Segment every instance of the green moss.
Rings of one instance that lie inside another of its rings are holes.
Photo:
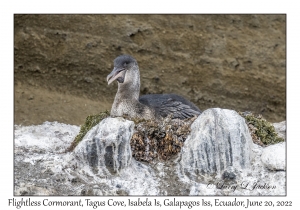
[[[77,135],[71,144],[71,146],[67,149],[68,153],[69,151],[73,151],[74,149],[83,138],[90,129],[96,125],[105,118],[106,118],[111,115],[110,114],[107,110],[104,112],[102,112],[96,115],[90,115],[86,118],[85,123],[81,126],[79,134]]]
[[[244,117],[246,119],[248,126],[250,125],[254,126],[255,129],[252,129],[254,133],[260,140],[264,145],[265,145],[275,144],[283,141],[285,140],[279,137],[278,136],[272,123],[269,122],[260,115],[256,116],[251,113],[240,113],[240,115]]]

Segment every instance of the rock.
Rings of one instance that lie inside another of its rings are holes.
[[[36,150],[38,150],[38,154],[49,153],[61,153],[66,150],[69,144],[69,141],[72,141],[74,137],[74,133],[78,133],[80,127],[72,125],[68,125],[56,122],[45,122],[41,125],[31,126],[20,126],[16,125],[14,133],[16,148],[22,148],[26,150],[26,153],[35,154]]]
[[[221,141],[212,141],[221,151],[215,159],[220,158],[219,163],[223,163],[225,169],[218,171],[214,174],[199,174],[199,177],[205,177],[204,181],[195,180],[195,170],[194,165],[190,166],[191,161],[184,161],[184,155],[167,160],[147,163],[131,158],[128,149],[131,136],[133,132],[133,122],[119,118],[107,118],[87,132],[84,139],[73,152],[64,152],[68,148],[79,131],[79,127],[57,123],[46,123],[36,126],[15,126],[14,173],[14,195],[54,195],[58,196],[69,195],[108,196],[133,195],[137,196],[148,195],[182,195],[229,195],[233,196],[250,195],[286,195],[286,171],[270,170],[264,166],[261,158],[266,149],[253,143],[252,152],[253,157],[250,167],[251,171],[246,170],[249,166],[247,161],[241,161],[241,158],[248,159],[247,151],[242,154],[236,155],[237,151],[233,149],[230,153],[234,159],[232,166],[225,167],[228,163],[221,158],[226,155],[226,149],[222,154],[222,150],[227,144],[222,145]],[[195,143],[190,145],[200,146],[201,138],[195,141],[189,138],[193,137],[201,137],[197,132],[202,131],[202,138],[207,131],[212,130],[212,135],[221,140],[221,136],[230,137],[230,142],[240,146],[247,147],[248,138],[246,137],[244,142],[234,138],[238,134],[247,136],[247,132],[243,131],[244,123],[233,110],[211,109],[204,111],[204,116],[200,116],[193,122],[191,134],[185,142],[190,141]],[[196,155],[202,150],[193,149]],[[258,185],[263,187],[253,189]],[[240,187],[247,184],[246,188]],[[223,125],[223,131],[219,130]],[[241,171],[242,175],[238,176]]]
[[[275,129],[276,133],[277,131],[278,136],[284,139],[285,141],[286,139],[286,121],[284,121],[277,123],[273,123],[273,125]]]
[[[227,63],[234,69],[238,67],[239,66],[239,62],[234,58],[230,58],[226,59]]]
[[[155,175],[150,167],[138,162],[133,159],[122,162],[119,158],[116,163],[121,167],[116,167],[117,173],[110,172],[106,167],[105,160],[99,162],[104,164],[99,173],[95,173],[97,168],[89,165],[92,162],[87,162],[88,159],[78,159],[79,151],[65,153],[66,149],[68,148],[79,131],[79,126],[68,125],[55,122],[46,122],[41,125],[33,126],[15,126],[14,175],[14,191],[15,195],[89,195],[95,196],[98,195],[159,195],[157,179],[155,179]],[[119,148],[125,134],[122,134],[123,127],[126,134],[133,133],[130,130],[132,122],[120,118],[107,119],[112,128],[108,130],[109,124],[95,126],[94,128],[100,128],[98,134],[106,139],[110,139],[116,144],[120,143]],[[84,154],[86,152],[84,146],[86,146],[83,142],[82,146]],[[91,132],[86,138],[92,137],[93,132]],[[107,136],[102,131],[110,131]],[[101,176],[101,172],[106,172],[106,176]],[[119,131],[119,136],[113,131]],[[121,168],[128,163],[128,167]],[[123,158],[129,157],[124,154]]]
[[[85,77],[84,80],[85,82],[89,83],[93,83],[93,81],[94,83],[93,78],[89,77]]]
[[[286,163],[285,154],[285,142],[284,142],[273,145],[271,145],[265,148],[264,149],[261,156],[261,160],[265,167],[266,167],[271,170],[286,170],[286,166],[285,161]]]
[[[235,177],[234,173],[240,170],[251,169],[251,156],[252,140],[247,126],[244,119],[236,111],[217,108],[213,108],[205,111],[195,120],[191,127],[191,131],[190,135],[186,140],[181,152],[181,159],[180,163],[183,173],[192,179],[198,180],[204,175],[212,176],[214,173],[220,178],[222,177]]]
[[[84,165],[89,165],[95,174],[104,175],[110,175],[115,174],[126,167],[131,163],[132,154],[130,146],[130,140],[133,134],[134,123],[131,121],[125,120],[122,118],[106,118],[99,123],[99,124],[95,126],[87,133],[83,139],[75,149],[74,152],[77,159]]]

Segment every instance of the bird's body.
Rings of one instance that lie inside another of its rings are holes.
[[[182,97],[175,94],[154,94],[146,95],[139,97],[140,87],[140,76],[138,64],[134,58],[128,55],[121,55],[114,60],[114,69],[107,77],[108,85],[115,80],[119,81],[118,82],[118,90],[113,103],[111,111],[111,116],[127,116],[131,118],[134,118],[150,120],[158,120],[167,116],[170,115],[174,118],[178,118],[182,119],[192,117],[200,114],[201,112],[198,107],[197,107],[191,102]]]
[[[162,117],[166,117],[171,114],[173,118],[178,118],[182,119],[192,117],[196,115],[199,115],[201,111],[194,104],[182,97],[178,95],[174,94],[152,94],[148,95],[144,95],[139,98],[139,102],[146,105],[146,106],[151,107],[155,110],[156,115],[157,119],[160,115]]]

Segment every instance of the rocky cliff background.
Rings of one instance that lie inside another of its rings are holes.
[[[117,83],[107,86],[106,77],[112,70],[114,58],[121,54],[130,54],[137,59],[141,73],[141,94],[162,93],[177,93],[192,101],[202,110],[214,107],[233,109],[239,111],[252,111],[263,116],[271,122],[277,122],[285,120],[286,116],[286,15],[280,15],[96,15],[23,15],[19,14],[14,16],[14,94],[15,124],[29,125],[34,124],[40,124],[45,121],[56,121],[70,124],[79,125],[83,123],[87,115],[94,114],[110,109],[117,89]]]

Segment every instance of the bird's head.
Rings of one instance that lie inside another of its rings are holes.
[[[134,71],[138,70],[137,66],[137,62],[132,56],[128,55],[120,55],[122,56],[118,56],[114,61],[114,68],[111,73],[107,76],[107,79],[108,85],[112,83],[115,79],[116,80],[120,83],[124,83],[125,79],[126,81],[126,76],[127,72]]]

